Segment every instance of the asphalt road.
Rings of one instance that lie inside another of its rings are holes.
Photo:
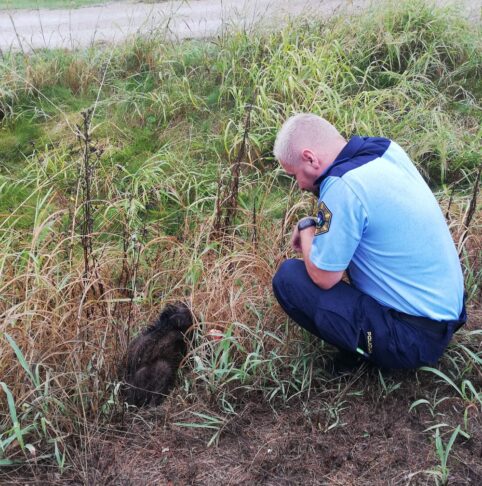
[[[138,33],[145,34],[159,31],[174,39],[210,37],[219,34],[223,28],[235,27],[248,29],[258,24],[268,27],[277,26],[289,16],[308,15],[315,15],[327,17],[338,11],[358,11],[367,6],[371,0],[192,0],[170,1],[152,4],[141,3],[132,0],[125,2],[114,2],[102,5],[75,9],[39,10],[0,10],[0,49],[4,52],[11,49],[29,51],[41,48],[66,48],[70,49],[87,46],[100,42],[118,42]],[[472,18],[480,19],[482,0],[457,0]],[[451,0],[439,0],[440,4]]]

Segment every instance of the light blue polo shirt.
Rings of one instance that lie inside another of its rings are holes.
[[[340,271],[348,268],[353,285],[382,304],[408,314],[439,320],[457,320],[463,307],[463,277],[457,251],[440,208],[433,194],[407,155],[399,145],[387,139],[354,136],[336,159],[317,181],[320,185],[318,222],[309,259],[319,268],[328,271]]]

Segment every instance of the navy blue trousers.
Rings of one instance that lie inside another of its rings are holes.
[[[370,354],[370,361],[381,368],[415,368],[425,365],[433,365],[443,353],[452,336],[457,325],[448,323],[446,331],[442,334],[397,319],[390,313],[390,308],[380,305],[377,301],[344,282],[340,282],[328,290],[323,290],[314,284],[307,272],[304,262],[298,259],[289,259],[282,264],[273,279],[273,288],[275,296],[283,309],[295,322],[319,338],[343,350],[355,352],[357,347]]]

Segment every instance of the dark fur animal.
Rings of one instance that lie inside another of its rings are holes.
[[[166,306],[156,321],[148,327],[137,337],[132,341],[128,348],[125,362],[124,383],[124,397],[126,402],[140,407],[148,405],[153,406],[158,405],[163,401],[174,385],[178,368],[180,363],[187,351],[186,337],[189,337],[188,329],[192,326],[193,320],[192,313],[185,304],[178,302],[171,305]]]

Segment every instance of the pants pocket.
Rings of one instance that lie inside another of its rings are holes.
[[[378,366],[383,367],[389,367],[392,365],[391,358],[391,353],[389,349],[389,345],[393,338],[391,327],[385,318],[383,310],[380,306],[367,305],[370,301],[362,299],[362,304],[359,308],[359,312],[356,319],[359,323],[359,347],[368,354],[371,361]]]
[[[315,325],[320,337],[327,342],[341,349],[355,352],[358,343],[359,333],[359,326],[354,322],[350,322],[348,321],[338,314],[324,309],[318,309],[315,314]]]

